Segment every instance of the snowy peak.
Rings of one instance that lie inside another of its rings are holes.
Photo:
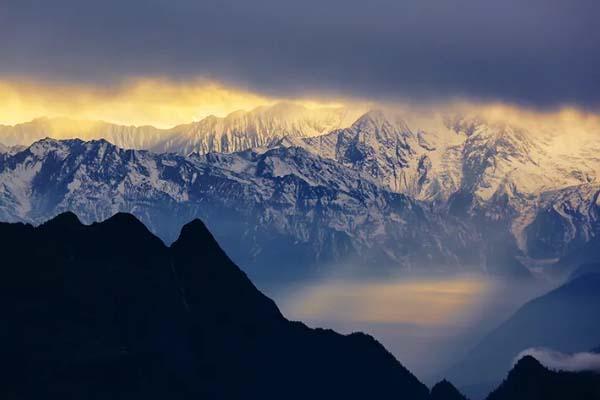
[[[285,251],[298,252],[298,263],[311,263],[321,260],[335,261],[347,257],[364,257],[369,263],[394,264],[404,267],[441,262],[454,264],[465,242],[454,237],[469,237],[469,232],[448,236],[447,229],[439,227],[444,221],[428,217],[428,211],[407,196],[390,192],[366,174],[298,147],[278,147],[261,152],[215,153],[186,157],[170,153],[160,154],[145,151],[123,150],[105,141],[84,142],[79,140],[60,141],[46,139],[35,143],[27,150],[0,160],[0,220],[39,223],[67,210],[74,210],[84,223],[103,220],[120,211],[132,212],[144,221],[147,226],[167,241],[173,241],[183,224],[201,216],[234,254],[253,266],[276,265]]]
[[[75,210],[85,223],[103,219],[119,211],[132,212],[142,218],[149,228],[168,240],[174,240],[182,224],[198,216],[223,227],[223,234],[231,238],[230,245],[249,259],[266,261],[273,235],[281,235],[281,240],[297,243],[321,256],[338,257],[350,251],[365,251],[364,256],[377,254],[384,261],[406,266],[414,262],[413,250],[421,257],[431,254],[430,262],[456,263],[467,243],[480,243],[491,223],[507,237],[512,233],[523,253],[541,258],[550,255],[558,257],[600,235],[599,189],[597,184],[578,185],[534,194],[526,192],[525,167],[515,169],[514,164],[535,156],[535,143],[530,147],[521,143],[513,130],[473,132],[462,146],[438,147],[431,151],[419,144],[419,135],[408,129],[400,129],[388,119],[368,117],[359,124],[314,138],[282,138],[278,146],[233,153],[195,154],[189,157],[176,154],[122,149],[104,140],[93,141],[41,139],[25,150],[0,156],[0,220],[38,222],[64,211]],[[486,165],[469,193],[467,183],[459,187],[461,177],[447,177],[455,165],[464,167],[465,160],[483,160],[473,165]],[[444,196],[463,195],[467,200],[480,195],[483,189],[493,193],[487,200],[478,196],[465,214],[446,213],[451,201],[444,201]],[[482,246],[473,256],[475,265],[484,256]],[[233,237],[231,232],[242,232],[248,239],[247,248],[239,236]],[[558,252],[550,254],[547,250],[548,242]],[[450,163],[450,168],[440,168],[441,161]],[[470,139],[484,144],[467,146]],[[524,149],[532,153],[517,154]]]
[[[170,136],[164,141],[153,146],[152,150],[159,152],[177,152],[181,154],[219,152],[229,153],[269,145],[285,137],[308,137],[323,134],[335,129],[345,127],[351,123],[352,113],[343,108],[333,108],[309,109],[300,105],[291,103],[279,103],[274,105],[260,107],[248,112],[238,111],[230,114],[223,118],[211,116],[194,123],[173,128]]]
[[[489,199],[507,176],[514,175],[518,181],[516,186],[526,191],[536,190],[528,186],[536,184],[528,179],[520,180],[519,178],[527,174],[539,172],[539,159],[544,156],[544,151],[532,141],[524,131],[504,124],[497,124],[493,125],[479,124],[471,133],[465,143],[463,150],[463,166],[464,178],[463,182],[464,188],[473,191],[481,198],[485,200]]]
[[[411,131],[410,130],[405,122],[400,118],[388,115],[384,111],[375,109],[368,112],[363,115],[352,125],[352,129],[356,131],[376,133],[383,132],[399,134],[408,133]]]
[[[164,138],[168,131],[148,126],[128,126],[113,124],[101,121],[79,120],[67,118],[50,118],[45,117],[35,119],[29,122],[12,126],[0,126],[0,141],[6,145],[15,145],[28,146],[34,142],[47,137],[57,139],[74,139],[91,140],[104,139],[123,148],[140,149],[149,148]]]
[[[428,164],[426,153],[434,147],[428,144],[422,133],[416,134],[409,128],[407,123],[400,117],[389,115],[379,110],[374,110],[363,115],[349,128],[334,131],[324,136],[302,139],[306,144],[305,148],[327,158],[333,159],[368,176],[372,179],[396,192],[410,194],[416,197],[418,182]]]
[[[38,140],[48,137],[58,139],[66,139],[79,138],[85,140],[105,139],[121,148],[153,151],[158,152],[172,152],[186,155],[194,152],[203,154],[210,152],[235,152],[266,145],[286,136],[299,137],[307,137],[323,134],[332,130],[350,126],[358,116],[358,110],[347,108],[326,108],[310,109],[296,103],[278,103],[273,105],[260,107],[250,111],[236,111],[224,117],[209,116],[197,122],[177,126],[170,129],[161,129],[150,126],[127,126],[98,121],[78,120],[66,118],[39,118],[29,122],[12,126],[0,126],[0,143],[6,146],[21,145],[28,146]]]
[[[17,145],[13,146],[7,146],[0,143],[0,155],[4,154],[7,155],[13,154],[22,150],[26,147],[24,146]]]
[[[475,133],[483,124],[483,120],[478,117],[469,117],[459,114],[447,114],[443,116],[443,120],[444,124],[456,134],[462,134],[468,137]]]

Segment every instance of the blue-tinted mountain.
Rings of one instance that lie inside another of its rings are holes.
[[[471,350],[468,356],[452,370],[450,377],[459,387],[482,384],[492,387],[500,380],[504,371],[508,369],[516,356],[524,350],[534,347],[550,348],[566,353],[586,351],[596,346],[600,337],[600,299],[600,274],[587,274],[579,276],[554,290],[525,304],[515,314],[493,331]]]
[[[132,212],[167,243],[174,241],[181,226],[195,218],[202,218],[235,261],[252,273],[272,278],[282,275],[306,274],[313,265],[338,264],[350,259],[368,269],[439,268],[457,269],[480,265],[480,236],[473,227],[457,218],[442,215],[426,205],[405,195],[387,190],[362,173],[332,160],[320,157],[299,147],[278,147],[264,151],[250,151],[232,154],[214,153],[189,157],[121,149],[105,141],[56,140],[46,139],[35,143],[25,150],[0,159],[0,220],[40,223],[62,212],[73,211],[86,223],[105,219],[117,212]],[[281,258],[289,261],[284,267],[280,265]]]

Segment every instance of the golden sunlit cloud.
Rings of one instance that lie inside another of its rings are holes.
[[[201,119],[209,115],[224,116],[236,110],[249,110],[259,106],[272,104],[280,100],[213,82],[203,81],[174,82],[160,79],[140,79],[116,87],[106,88],[68,84],[55,84],[20,81],[0,81],[0,124],[14,125],[40,117],[67,117],[76,119],[99,120],[126,125],[153,125],[157,127],[166,128]],[[303,100],[299,102],[309,108],[326,105],[314,100]]]
[[[351,106],[365,110],[369,108],[391,109],[410,119],[416,116],[419,128],[427,128],[432,119],[432,114],[452,112],[481,117],[487,120],[513,124],[534,132],[554,130],[562,130],[574,134],[600,133],[600,118],[598,114],[590,113],[573,108],[566,108],[550,111],[531,110],[502,103],[475,103],[457,101],[427,105],[409,102],[379,103],[373,99],[316,97],[304,98],[278,98],[207,80],[174,81],[160,78],[140,78],[117,85],[102,87],[98,85],[80,85],[69,83],[56,83],[6,78],[0,81],[0,124],[11,125],[30,121],[40,117],[65,117],[78,120],[99,120],[124,125],[151,125],[161,128],[169,128],[177,125],[199,120],[210,115],[221,117],[238,110],[250,110],[260,106],[269,105],[282,101],[291,101],[309,108]]]

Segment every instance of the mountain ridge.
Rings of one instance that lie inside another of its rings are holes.
[[[187,155],[193,152],[204,154],[210,152],[233,152],[266,145],[285,136],[301,137],[312,136],[352,123],[358,115],[358,109],[350,108],[322,108],[310,109],[298,104],[281,102],[273,105],[258,107],[248,111],[239,110],[230,113],[224,117],[208,116],[198,121],[178,125],[171,128],[159,128],[149,125],[139,126],[118,124],[97,120],[80,120],[64,117],[40,117],[28,122],[12,125],[0,125],[0,143],[6,146],[27,146],[46,137],[57,139],[74,139],[91,140],[104,139],[122,148],[160,152],[174,152]]]
[[[513,367],[504,381],[485,400],[554,400],[573,399],[590,400],[597,399],[600,395],[600,374],[585,372],[576,372],[554,371],[548,369],[532,356],[523,356]]]
[[[241,140],[235,148],[252,148],[232,153],[213,140],[214,148],[227,152],[202,154],[210,148],[197,147],[187,159],[165,154],[152,156],[147,153],[121,153],[123,158],[139,156],[143,165],[136,166],[136,176],[129,175],[129,184],[139,180],[149,190],[151,209],[141,204],[144,191],[139,189],[135,199],[123,200],[120,192],[125,187],[113,188],[111,182],[120,179],[128,161],[112,157],[121,170],[98,165],[105,173],[106,183],[88,169],[76,167],[84,180],[95,181],[96,194],[90,188],[84,199],[95,196],[101,200],[97,210],[75,199],[61,205],[53,214],[74,207],[88,220],[118,211],[133,211],[132,207],[144,208],[134,212],[156,232],[173,241],[179,227],[160,228],[154,214],[174,203],[183,208],[181,224],[198,214],[198,205],[182,206],[190,196],[189,188],[199,176],[210,177],[205,183],[216,181],[223,196],[232,195],[236,200],[216,199],[210,194],[205,198],[217,201],[210,206],[224,209],[237,201],[246,202],[245,207],[260,207],[255,200],[269,201],[270,210],[258,210],[259,220],[250,222],[241,230],[249,232],[252,224],[277,219],[275,232],[263,234],[291,236],[294,243],[305,243],[309,235],[327,236],[340,243],[335,255],[324,248],[338,245],[320,243],[314,254],[330,253],[317,262],[337,262],[341,253],[349,249],[380,248],[372,242],[388,241],[376,258],[384,264],[405,264],[406,252],[392,248],[393,238],[379,215],[392,199],[378,200],[374,217],[363,209],[359,218],[354,215],[355,205],[347,206],[350,216],[335,210],[342,222],[336,224],[330,218],[328,232],[307,232],[312,222],[304,221],[301,232],[292,226],[301,207],[311,215],[319,215],[318,207],[327,195],[327,212],[332,211],[332,197],[347,196],[366,205],[382,193],[402,195],[427,212],[443,234],[451,220],[459,232],[454,238],[446,239],[447,234],[431,236],[431,259],[441,253],[454,263],[479,264],[486,270],[499,270],[493,262],[486,264],[489,254],[508,254],[507,262],[516,271],[567,276],[580,262],[577,252],[593,253],[593,242],[600,234],[600,186],[594,179],[600,169],[595,157],[580,149],[564,159],[554,149],[560,141],[549,133],[533,133],[517,126],[470,117],[435,119],[425,131],[407,115],[374,110],[364,114],[348,127],[313,136],[307,131],[286,135],[298,120],[285,115],[297,113],[297,106],[281,104],[256,110],[257,123],[273,135],[255,135],[258,131],[242,121],[252,113],[234,112],[228,133]],[[4,219],[38,222],[51,216],[49,205],[76,189],[77,181],[39,203],[34,202],[38,183],[31,181],[34,170],[19,175],[6,166],[15,163],[23,149],[2,152],[4,188]],[[460,242],[469,240],[480,246],[485,239],[488,243],[469,259],[463,258]],[[184,174],[183,181],[161,178],[161,174]],[[256,255],[266,250],[259,244],[249,252]],[[284,115],[273,126],[272,116],[278,114]],[[279,213],[280,201],[287,207],[286,213]],[[215,117],[209,125],[225,121]],[[30,148],[42,151],[36,141]],[[58,155],[56,169],[63,160]],[[364,182],[363,189],[354,182]]]
[[[443,261],[457,265],[456,259],[469,256],[464,237],[471,235],[468,227],[460,224],[442,227],[446,223],[421,204],[401,194],[389,192],[358,172],[333,161],[321,158],[300,148],[274,148],[267,151],[185,157],[174,154],[155,154],[147,151],[123,150],[103,140],[88,142],[77,140],[60,141],[49,139],[37,142],[25,150],[0,161],[0,220],[38,223],[64,211],[73,210],[87,223],[106,218],[119,211],[133,212],[155,233],[168,242],[175,240],[181,226],[197,217],[203,217],[229,252],[246,267],[276,264],[281,250],[296,252],[300,269],[310,256],[316,261],[339,260],[343,256],[355,256],[383,266],[421,264]],[[409,226],[419,226],[419,230],[410,230]],[[462,233],[458,236],[452,235],[457,229]],[[266,275],[276,271],[264,269]]]
[[[396,395],[416,399],[428,399],[429,391],[372,337],[359,333],[343,336],[329,330],[311,329],[300,323],[286,321],[273,302],[257,290],[244,273],[227,258],[202,222],[197,220],[187,225],[171,247],[166,247],[131,215],[118,214],[103,222],[83,226],[73,213],[62,215],[39,227],[29,225],[0,223],[2,249],[7,265],[19,264],[21,268],[4,271],[1,287],[9,329],[3,330],[1,347],[12,369],[1,377],[3,394],[20,398],[37,398],[44,393],[79,395],[95,394],[96,398],[161,398],[168,393],[176,398],[261,398],[304,398],[318,389],[318,399],[341,394],[348,398],[362,398],[366,395]],[[32,256],[25,261],[21,257],[26,242]],[[200,245],[202,257],[193,257]],[[32,368],[38,372],[34,375],[27,373]]]

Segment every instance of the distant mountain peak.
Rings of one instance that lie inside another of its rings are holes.
[[[445,379],[437,383],[432,387],[430,395],[430,400],[467,400],[467,398],[461,393],[458,390],[454,385]]]
[[[530,355],[525,355],[517,361],[512,370],[516,373],[531,371],[535,371],[537,370],[544,369],[544,366],[534,357]]]
[[[410,130],[407,124],[397,116],[392,115],[385,111],[380,109],[374,109],[367,112],[357,119],[352,126],[352,129],[360,131],[375,131],[386,130],[402,132],[409,132]]]
[[[241,151],[266,145],[286,135],[305,137],[324,134],[332,130],[350,126],[357,116],[358,111],[340,107],[308,108],[301,104],[292,102],[280,102],[255,108],[249,111],[239,110],[230,113],[223,118],[211,115],[196,121],[178,125],[168,129],[157,128],[150,126],[134,126],[91,120],[81,120],[62,117],[44,117],[12,126],[0,126],[0,142],[6,146],[21,145],[29,146],[35,141],[47,136],[58,139],[64,139],[77,137],[86,140],[103,138],[122,148],[163,152],[174,152],[185,155],[192,153],[227,152]]]

